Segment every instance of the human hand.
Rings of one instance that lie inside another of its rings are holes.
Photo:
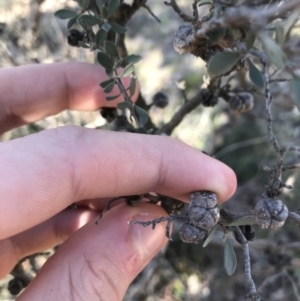
[[[122,195],[134,195],[152,191],[186,201],[190,192],[202,190],[213,191],[222,203],[234,193],[237,179],[231,169],[218,161],[170,137],[155,136],[94,130],[77,127],[60,127],[6,142],[0,143],[0,213],[0,278],[4,278],[21,258],[63,243],[58,250],[46,263],[32,282],[17,300],[56,300],[97,300],[120,301],[134,278],[166,243],[164,225],[158,225],[156,230],[126,223],[131,220],[151,220],[166,214],[160,206],[143,203],[136,207],[130,207],[123,204],[116,206],[104,215],[99,225],[95,226],[95,220],[110,198]],[[107,78],[100,66],[75,63],[29,66],[0,70],[0,132],[58,113],[64,109],[85,110],[94,110],[102,106],[115,106],[117,101],[107,103],[99,83]],[[74,202],[80,202],[77,210],[63,210]]]

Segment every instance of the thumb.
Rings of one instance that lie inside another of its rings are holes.
[[[62,300],[83,301],[81,300],[121,301],[128,287],[137,275],[166,243],[167,239],[165,235],[165,223],[158,224],[154,231],[149,227],[145,228],[140,225],[130,225],[127,221],[134,220],[146,221],[161,217],[166,214],[162,208],[153,204],[143,203],[136,207],[130,207],[124,204],[115,207],[103,216],[98,226],[93,221],[86,225],[71,236],[46,263],[39,273],[29,286],[17,300],[22,301],[28,300],[35,301],[45,300],[45,296],[50,301]]]

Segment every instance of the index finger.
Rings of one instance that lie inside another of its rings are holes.
[[[105,94],[99,84],[101,82],[108,79],[104,69],[99,65],[95,65],[84,63],[77,63],[61,63],[30,65],[18,67],[0,69],[0,133],[4,132],[18,126],[37,121],[48,116],[56,114],[66,109],[92,111],[104,106],[107,107],[116,107],[116,104],[122,100],[122,96],[113,101],[108,101],[104,98],[109,94]],[[125,88],[128,88],[131,79],[127,77],[122,80]],[[120,93],[116,85],[110,95],[116,95]],[[133,99],[137,98],[137,89]]]
[[[0,144],[0,212],[4,213],[0,220],[0,239],[25,230],[49,218],[62,210],[74,202],[84,199],[89,199],[141,194],[151,191],[170,196],[188,202],[189,192],[204,190],[216,193],[220,202],[227,200],[233,193],[236,187],[236,179],[232,170],[222,163],[196,150],[173,138],[160,136],[135,134],[94,130],[77,127],[63,127],[45,131]]]

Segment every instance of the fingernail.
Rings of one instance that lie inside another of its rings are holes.
[[[134,242],[135,246],[140,252],[143,255],[147,257],[151,256],[159,251],[167,241],[166,234],[166,223],[164,222],[156,225],[155,229],[152,229],[152,225],[145,227],[139,224],[131,224],[129,230],[129,234]],[[151,221],[158,218],[157,216],[144,212],[146,213],[140,213],[132,218],[132,221]]]

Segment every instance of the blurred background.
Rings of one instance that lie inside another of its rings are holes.
[[[276,156],[269,143],[264,112],[264,98],[258,94],[253,94],[255,98],[254,109],[244,114],[238,114],[231,111],[226,102],[220,99],[218,105],[212,108],[199,107],[187,116],[171,135],[202,151],[204,151],[231,166],[237,174],[239,185],[237,192],[223,207],[233,211],[243,212],[253,208],[255,203],[260,199],[270,175],[261,168],[266,165],[271,167],[275,165]],[[236,271],[230,278],[223,269],[223,250],[222,233],[218,232],[208,247],[204,248],[200,245],[191,245],[180,242],[177,233],[179,225],[175,222],[172,242],[155,258],[137,278],[131,286],[124,300],[129,301],[209,300],[214,301],[245,300],[245,291],[241,246],[234,242],[239,264]],[[148,104],[152,103],[152,98],[158,91],[167,94],[171,103],[164,109],[152,107],[149,112],[152,120],[158,127],[168,121],[184,100],[177,82],[184,82],[186,95],[188,100],[207,84],[206,64],[200,59],[188,54],[179,56],[172,47],[174,32],[183,23],[171,8],[165,6],[162,1],[148,0],[148,5],[161,22],[160,24],[143,8],[137,12],[129,23],[126,44],[129,53],[140,54],[144,59],[136,65],[136,73],[140,83],[141,90]],[[71,61],[94,63],[94,54],[88,50],[69,46],[67,42],[67,22],[54,18],[54,12],[62,8],[77,8],[77,2],[70,0],[0,0],[0,68],[13,67],[22,65]],[[300,238],[299,229],[289,222],[279,231],[260,230],[255,227],[257,239],[249,244],[253,270],[253,276],[263,300],[300,300]],[[300,145],[300,117],[298,109],[294,106],[287,83],[272,83],[274,98],[273,114],[274,118],[274,130],[281,144],[291,144]],[[98,112],[66,112],[8,132],[1,137],[1,141],[13,139],[43,130],[65,125],[79,125],[92,128],[110,128],[106,121]],[[293,170],[285,174],[285,181],[293,186],[293,190],[283,192],[282,197],[290,209],[295,210],[299,207],[298,200],[300,195],[299,172]],[[10,275],[0,283],[0,300],[14,300],[21,289],[16,283],[10,282],[14,277]],[[27,259],[20,265],[33,277],[45,261],[54,251],[50,249],[48,254],[41,254],[32,259]],[[176,1],[184,11],[191,13],[192,1]],[[289,155],[287,161],[297,164],[300,159],[295,155]],[[278,73],[279,78],[286,75]],[[239,85],[238,78],[235,84]]]

